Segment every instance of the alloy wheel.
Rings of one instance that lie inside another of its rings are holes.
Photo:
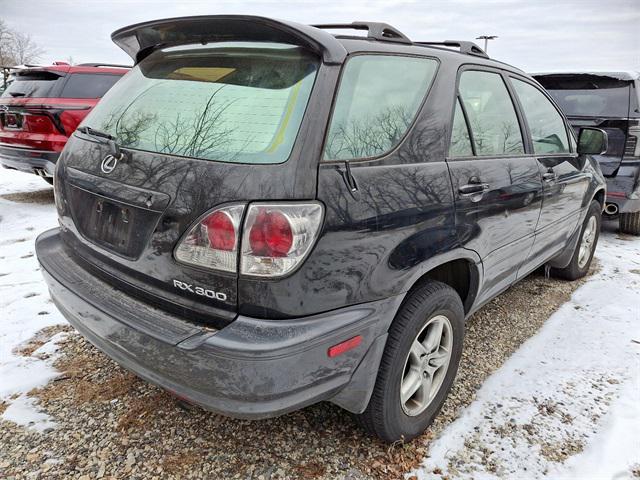
[[[441,387],[447,372],[451,358],[453,342],[453,332],[449,319],[443,315],[437,315],[429,320],[414,339],[406,359],[400,386],[400,399],[403,411],[409,416],[416,416],[423,412],[431,403]]]

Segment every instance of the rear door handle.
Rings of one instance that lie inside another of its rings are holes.
[[[490,185],[486,183],[468,183],[470,184],[463,185],[459,187],[459,191],[460,195],[465,196],[470,196],[480,194],[482,194],[490,189]]]
[[[554,181],[557,180],[557,176],[555,172],[551,171],[545,172],[542,176],[543,181],[548,182]]]

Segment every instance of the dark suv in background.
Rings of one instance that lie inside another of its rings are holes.
[[[98,64],[82,64],[73,66],[60,62],[50,66],[23,68],[11,71],[11,81],[0,97],[0,163],[5,167],[39,175],[52,184],[56,160],[64,147],[68,138],[106,91],[128,71],[128,67]]]
[[[607,195],[605,209],[605,214],[612,219],[618,218],[620,231],[640,236],[640,72],[574,72],[539,74],[533,75],[548,91],[562,108],[577,132],[583,126],[599,127],[608,133],[608,150],[602,155],[596,156],[607,182]]]
[[[81,334],[122,365],[182,398],[223,414],[246,418],[272,417],[326,399],[356,414],[366,429],[386,440],[411,439],[423,431],[439,411],[454,380],[461,356],[466,317],[541,265],[549,264],[557,275],[573,280],[587,273],[596,245],[606,188],[597,163],[588,154],[603,152],[607,135],[596,129],[582,129],[577,138],[558,108],[540,85],[520,70],[491,59],[475,45],[467,42],[413,42],[388,24],[373,23],[310,26],[258,17],[211,16],[157,20],[120,29],[111,38],[136,60],[136,67],[110,90],[73,135],[58,162],[55,184],[60,227],[41,234],[36,252],[55,304]],[[329,34],[328,29],[367,29],[367,37]]]

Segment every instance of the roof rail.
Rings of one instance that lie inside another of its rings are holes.
[[[468,41],[448,40],[443,41],[445,42],[413,42],[417,45],[433,46],[456,47],[460,48],[460,53],[477,56],[485,58],[490,58],[487,53],[483,50],[476,44],[472,42]]]
[[[356,21],[351,23],[319,24],[312,25],[313,27],[321,29],[344,29],[367,30],[368,32],[367,38],[369,38],[381,41],[386,41],[407,44],[412,44],[412,41],[408,37],[398,30],[390,25],[378,22]]]
[[[74,66],[96,67],[106,67],[125,68],[132,68],[132,66],[130,65],[113,64],[107,63],[81,63]]]

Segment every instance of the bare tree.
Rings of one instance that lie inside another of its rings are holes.
[[[7,66],[19,65],[36,62],[44,53],[44,50],[34,42],[30,35],[11,29],[4,21],[0,20],[0,65]]]
[[[8,27],[4,21],[0,19],[0,65],[7,66],[14,65],[13,58],[13,46],[13,34],[12,30]]]

